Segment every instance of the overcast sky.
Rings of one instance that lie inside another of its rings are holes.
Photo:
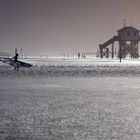
[[[14,48],[22,48],[25,53],[31,55],[38,55],[42,53],[47,54],[53,55],[54,54],[67,53],[88,52],[94,52],[97,50],[99,43],[102,43],[110,38],[117,33],[118,29],[123,27],[123,19],[126,19],[126,24],[130,26],[130,24],[139,29],[140,29],[140,0],[0,0],[0,50],[10,52],[14,51]]]

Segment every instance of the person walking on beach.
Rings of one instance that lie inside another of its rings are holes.
[[[14,71],[17,71],[19,69],[20,65],[20,63],[18,61],[18,56],[19,56],[17,52],[17,49],[15,49],[15,56],[12,58],[14,62]]]

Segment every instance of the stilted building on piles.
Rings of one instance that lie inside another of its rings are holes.
[[[100,55],[101,58],[106,57],[107,59],[110,55],[111,53],[111,57],[114,58],[115,51],[114,44],[117,40],[118,44],[119,42],[117,56],[120,58],[126,58],[127,55],[131,56],[131,58],[139,58],[139,50],[138,46],[140,39],[139,30],[131,26],[125,26],[119,30],[118,31],[118,35],[116,36],[114,36],[110,39],[104,43],[99,45]],[[111,44],[111,51],[109,51],[110,47]]]

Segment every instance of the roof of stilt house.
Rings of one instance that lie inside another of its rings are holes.
[[[122,28],[117,31],[119,32],[131,29],[136,31],[140,32],[140,30],[139,30],[134,27],[130,26],[126,26]]]

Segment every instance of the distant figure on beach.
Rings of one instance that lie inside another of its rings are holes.
[[[78,60],[80,57],[80,53],[78,51]]]

